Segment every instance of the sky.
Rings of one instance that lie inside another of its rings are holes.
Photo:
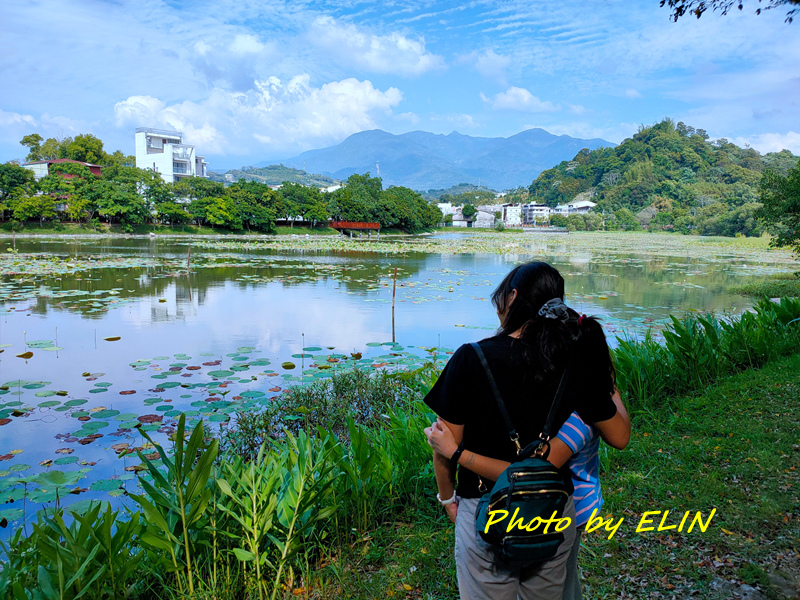
[[[134,154],[134,128],[142,126],[181,131],[214,171],[289,158],[305,150],[332,146],[359,130],[380,129],[398,134],[416,130],[504,138],[538,126],[552,133],[619,143],[639,129],[668,117],[764,153],[787,148],[800,155],[800,18],[788,25],[780,8],[755,15],[756,0],[744,0],[745,10],[681,18],[676,24],[657,0],[476,0],[457,3],[427,0],[331,1],[277,0],[28,0],[0,2],[0,161],[26,158],[19,139],[30,133],[59,138],[89,132],[104,140],[106,150]]]

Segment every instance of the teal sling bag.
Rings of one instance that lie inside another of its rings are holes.
[[[549,454],[550,431],[563,392],[564,382],[570,369],[570,360],[562,376],[544,427],[538,439],[524,448],[520,446],[519,439],[483,352],[477,343],[471,343],[485,370],[494,396],[512,442],[516,447],[518,460],[504,470],[490,491],[480,498],[476,514],[476,529],[482,539],[496,548],[501,559],[511,566],[524,567],[553,558],[564,539],[563,531],[573,524],[569,520],[562,517],[570,495],[558,469],[545,459]]]

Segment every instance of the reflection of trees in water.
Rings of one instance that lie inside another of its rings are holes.
[[[190,272],[161,267],[103,268],[82,271],[75,275],[36,277],[36,284],[45,287],[52,292],[71,290],[89,292],[87,295],[69,295],[62,297],[37,296],[30,312],[44,315],[50,307],[77,311],[87,318],[100,318],[108,310],[120,306],[109,301],[114,299],[120,302],[152,298],[154,303],[151,312],[153,322],[182,318],[190,305],[198,306],[204,304],[210,289],[223,286],[229,282],[242,289],[266,284],[279,283],[286,288],[303,286],[310,283],[334,281],[347,291],[362,292],[376,291],[382,287],[379,283],[392,279],[396,265],[398,282],[420,273],[425,261],[402,258],[393,264],[385,260],[377,261],[372,254],[368,260],[342,257],[334,263],[282,257],[281,262],[266,262],[265,257],[249,261],[240,257],[236,266],[214,266],[205,253],[193,264]],[[175,298],[179,314],[168,314],[166,303],[159,303],[158,299],[166,297]],[[116,290],[117,294],[88,295],[93,292]],[[220,258],[218,262],[235,262],[230,259]]]
[[[109,238],[98,240],[46,244],[46,251],[72,256],[77,247],[79,256],[106,259],[124,256],[147,258],[167,262],[167,266],[118,268],[101,266],[72,275],[36,277],[33,281],[54,291],[72,289],[90,292],[120,288],[116,299],[135,301],[145,298],[153,299],[152,315],[154,320],[174,319],[190,312],[189,306],[203,306],[211,289],[231,283],[244,290],[277,283],[287,289],[316,283],[329,284],[348,292],[371,294],[390,287],[395,266],[399,283],[416,276],[429,265],[454,269],[474,276],[490,276],[499,280],[515,262],[530,260],[531,256],[498,255],[493,259],[481,254],[437,255],[414,253],[399,255],[379,255],[363,252],[256,249],[235,251],[199,249],[191,255],[191,272],[186,274],[186,253],[190,243],[140,239]],[[721,311],[732,298],[725,291],[727,287],[742,282],[729,265],[685,256],[651,256],[589,252],[574,253],[564,244],[542,244],[543,258],[552,262],[567,278],[567,291],[574,296],[614,292],[621,297],[613,302],[649,307],[689,308],[690,304]],[[31,311],[42,315],[51,307],[76,311],[88,318],[103,316],[112,305],[107,294],[96,296],[37,297]],[[45,245],[26,241],[30,251],[41,252]],[[167,306],[173,306],[177,303],[179,314],[169,314]],[[11,280],[31,282],[30,278],[16,277]],[[166,296],[171,302],[157,303]]]
[[[578,267],[555,264],[566,277],[567,292],[574,296],[613,292],[620,296],[619,301],[645,307],[666,307],[677,310],[700,307],[706,310],[722,311],[729,306],[732,297],[727,292],[727,288],[741,281],[740,277],[718,264],[711,264],[678,257],[656,257],[645,259],[638,257],[617,256],[610,259],[595,259]]]

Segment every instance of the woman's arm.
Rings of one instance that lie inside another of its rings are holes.
[[[456,468],[455,464],[450,461],[450,458],[457,448],[463,436],[463,425],[451,425],[458,432],[458,441],[456,442],[451,431],[450,435],[455,445],[451,453],[446,455],[440,452],[436,451],[436,447],[432,445],[430,441],[433,434],[433,430],[439,427],[437,419],[430,427],[423,429],[429,443],[434,449],[433,457],[435,478],[437,483],[438,492],[441,499],[446,500],[453,497],[455,489],[455,480]],[[457,502],[444,506],[451,522],[455,523],[457,514]]]
[[[612,418],[595,423],[594,426],[598,431],[603,440],[608,444],[617,449],[624,449],[630,441],[631,426],[628,414],[619,394],[619,391],[615,389],[612,399],[617,408],[617,412]]]
[[[435,450],[436,455],[443,457],[450,464],[449,458],[455,453],[463,436],[463,425],[455,425],[440,418],[425,430],[429,445]],[[493,482],[497,480],[499,476],[511,463],[481,455],[465,449],[458,460],[458,464],[470,470],[482,478]],[[567,462],[572,454],[571,450],[560,440],[553,438],[550,442],[551,447],[550,454],[547,460],[559,468]],[[444,496],[440,487],[440,496]]]

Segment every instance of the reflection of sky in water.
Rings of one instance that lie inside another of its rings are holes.
[[[569,304],[580,312],[602,316],[611,343],[625,330],[634,336],[662,325],[670,314],[690,310],[739,313],[751,305],[749,300],[727,293],[727,287],[747,282],[743,274],[758,273],[770,265],[749,266],[741,255],[709,259],[564,249],[558,242],[532,242],[530,254],[444,254],[384,255],[360,253],[353,257],[333,253],[295,252],[278,255],[265,251],[192,249],[192,274],[185,275],[186,244],[114,239],[77,244],[49,243],[41,246],[17,241],[21,253],[41,249],[61,256],[92,253],[98,264],[125,268],[98,268],[67,274],[3,277],[0,289],[0,344],[10,344],[0,356],[0,383],[18,380],[52,382],[45,389],[65,390],[69,395],[51,399],[87,398],[83,411],[100,406],[138,414],[153,413],[157,406],[142,404],[157,383],[152,367],[136,372],[129,363],[158,356],[172,357],[158,362],[165,370],[180,352],[191,356],[190,365],[219,359],[233,365],[228,355],[240,347],[255,347],[253,358],[268,358],[273,364],[239,373],[244,379],[231,384],[231,397],[245,389],[265,390],[297,383],[263,375],[290,358],[306,368],[314,359],[292,359],[304,346],[335,347],[334,353],[387,353],[366,344],[392,341],[392,273],[398,268],[394,339],[405,347],[440,345],[448,349],[492,334],[498,322],[488,296],[513,265],[531,259],[548,260],[565,275]],[[68,413],[38,408],[29,416],[0,427],[0,456],[16,448],[24,451],[0,463],[0,473],[17,464],[33,465],[20,476],[39,472],[39,461],[58,458],[55,449],[70,446],[79,459],[98,463],[81,487],[98,478],[124,474],[123,468],[138,459],[119,460],[108,447],[120,441],[142,443],[141,435],[106,436],[86,447],[54,439],[81,426]],[[155,394],[183,411],[208,395],[208,390],[176,388]],[[14,356],[26,350],[23,340],[57,340],[58,351],[33,350],[34,357],[27,362]],[[38,389],[0,395],[0,406],[18,399],[32,406],[49,399],[34,396]],[[107,393],[89,393],[98,381],[113,383]],[[91,491],[65,500],[106,497],[104,493]],[[87,381],[82,373],[103,373],[97,381]],[[66,472],[80,465],[53,466]],[[126,397],[118,392],[131,389],[138,393]],[[122,336],[118,342],[103,341],[109,336]]]

